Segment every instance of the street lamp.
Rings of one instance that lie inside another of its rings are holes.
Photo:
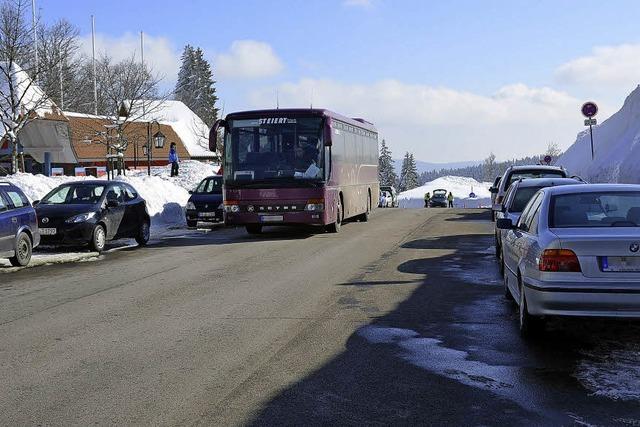
[[[148,176],[152,175],[151,174],[151,169],[152,149],[153,147],[151,143],[151,127],[154,123],[158,127],[158,131],[153,137],[156,148],[163,148],[165,140],[165,136],[160,132],[160,125],[157,120],[153,120],[147,123],[147,142],[145,146],[143,146],[143,151],[147,157],[148,169]]]

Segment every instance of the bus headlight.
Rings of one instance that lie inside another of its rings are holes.
[[[323,212],[324,210],[324,200],[320,199],[316,200],[308,200],[308,201],[305,207],[305,211],[319,212]]]

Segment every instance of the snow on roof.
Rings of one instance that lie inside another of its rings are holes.
[[[0,119],[11,127],[18,117],[5,117],[5,113],[9,113],[11,110],[11,102],[19,102],[19,109],[18,114],[21,114],[33,112],[42,117],[47,113],[53,114],[55,105],[46,95],[42,89],[34,83],[26,71],[14,62],[0,61],[0,91],[4,96],[0,97]],[[15,94],[12,99],[7,99],[10,94],[10,80]],[[5,131],[4,126],[0,128],[0,137],[4,136]]]
[[[640,86],[637,86],[626,99],[621,109],[603,122],[593,127],[594,153],[594,160],[591,156],[591,142],[588,128],[577,134],[577,139],[555,163],[564,166],[571,175],[578,175],[590,182],[599,182],[640,183],[640,143]]]
[[[143,115],[139,115],[141,120],[147,121],[152,120],[156,120],[162,124],[166,124],[171,126],[180,138],[187,149],[191,157],[211,157],[215,154],[208,149],[208,142],[209,128],[206,123],[182,102],[174,100],[152,100],[150,101],[139,101],[149,113]]]

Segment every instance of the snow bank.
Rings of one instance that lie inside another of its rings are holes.
[[[174,224],[181,224],[185,222],[184,210],[189,197],[188,190],[193,190],[204,177],[213,175],[219,166],[195,161],[183,161],[180,165],[180,173],[178,177],[171,178],[168,167],[152,167],[152,176],[147,176],[146,171],[141,170],[128,172],[129,176],[120,176],[115,178],[132,185],[146,201],[149,213],[152,217],[152,227],[162,227]],[[22,173],[6,177],[6,179],[21,188],[30,200],[39,200],[54,188],[66,182],[77,181],[94,180],[94,177],[49,177]]]
[[[438,178],[419,187],[400,193],[398,200],[401,208],[424,208],[424,194],[428,192],[432,195],[434,190],[439,189],[445,189],[449,192],[452,192],[454,197],[454,207],[459,207],[474,208],[491,205],[491,196],[489,189],[492,184],[487,182],[479,182],[473,178],[452,176],[447,176]],[[470,197],[471,192],[475,193],[475,198]]]
[[[591,182],[601,182],[640,183],[640,110],[640,86],[638,86],[626,99],[621,109],[606,120],[593,128],[595,160],[591,159],[591,148],[590,137],[588,129],[579,133],[573,145],[557,160],[556,164],[566,167],[570,174],[578,175]]]

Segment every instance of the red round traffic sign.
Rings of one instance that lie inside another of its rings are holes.
[[[582,114],[586,117],[589,118],[593,117],[597,114],[598,110],[597,106],[594,102],[590,102],[590,101],[583,104],[581,110]]]

